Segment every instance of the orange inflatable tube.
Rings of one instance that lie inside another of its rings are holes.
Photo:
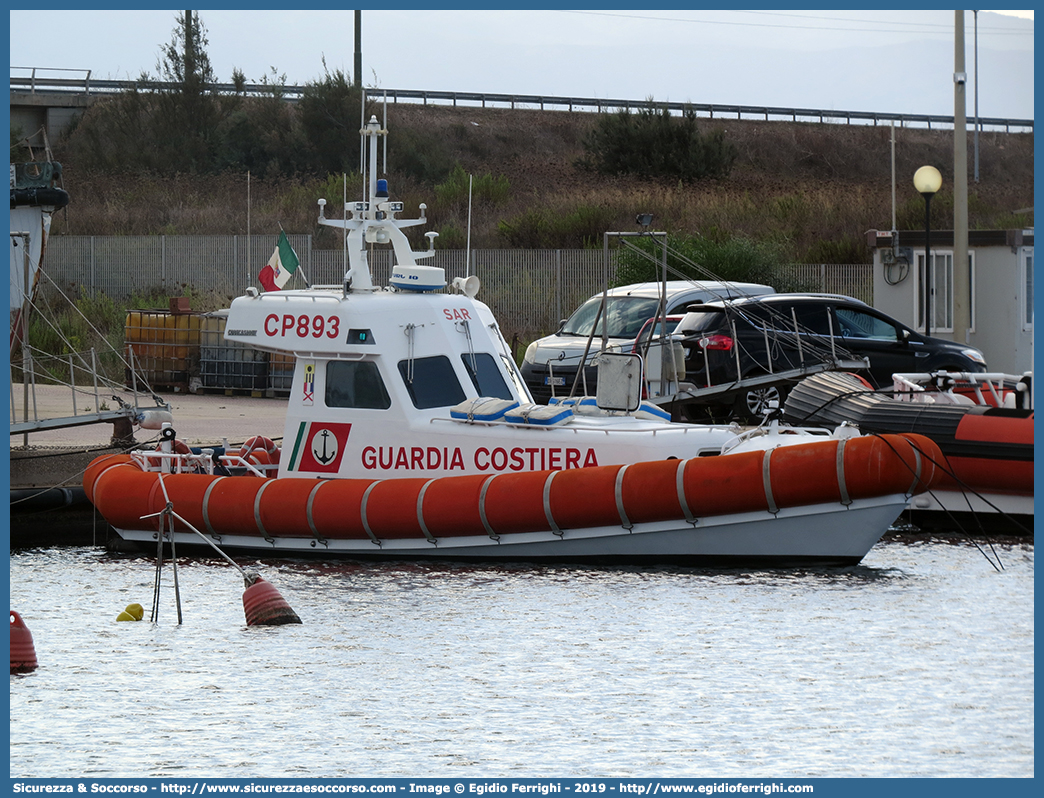
[[[921,493],[937,482],[935,463],[943,461],[938,446],[923,435],[903,434],[834,439],[720,456],[553,471],[382,480],[227,477],[192,474],[165,475],[162,483],[176,512],[202,533],[250,536],[380,540],[502,534],[637,524],[762,511],[776,513],[781,509],[827,503],[843,503],[884,495]],[[88,497],[114,527],[129,529],[158,529],[158,520],[140,518],[163,510],[166,504],[158,473],[142,471],[128,456],[98,458],[88,467],[83,481]]]

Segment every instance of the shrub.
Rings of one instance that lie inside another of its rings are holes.
[[[359,141],[361,91],[352,86],[343,71],[337,69],[332,73],[326,70],[322,79],[306,84],[298,108],[303,137],[309,152],[309,169],[326,174],[334,174],[359,172]]]
[[[771,284],[777,265],[790,261],[782,247],[772,242],[757,242],[747,238],[722,236],[716,237],[698,235],[688,236],[668,235],[668,249],[667,262],[670,279],[714,279]],[[648,258],[626,249],[621,253],[614,283],[618,285],[660,280],[662,271],[662,238],[638,238],[636,246],[646,253]]]
[[[17,128],[12,124],[10,130],[10,163],[21,163],[30,160],[30,149],[25,145],[26,138],[26,134],[21,128]]]
[[[736,147],[726,140],[723,130],[717,130],[705,136],[699,132],[695,111],[687,111],[680,117],[672,116],[666,107],[660,113],[651,108],[632,113],[628,110],[601,117],[582,142],[586,155],[575,164],[580,168],[606,175],[636,174],[641,176],[669,178],[689,182],[704,178],[722,178],[728,176],[738,155]]]
[[[434,187],[436,200],[442,205],[462,205],[466,206],[470,192],[473,203],[485,203],[491,205],[500,205],[506,202],[510,196],[510,183],[505,176],[494,176],[490,173],[472,178],[458,162],[445,181]]]
[[[444,141],[421,130],[409,128],[397,128],[396,133],[393,166],[396,173],[424,184],[436,184],[445,180],[453,171],[454,162]]]
[[[864,241],[852,236],[846,235],[837,240],[819,240],[810,246],[801,260],[807,263],[850,264],[864,264],[872,260],[872,254]]]
[[[500,220],[497,229],[498,236],[510,247],[546,249],[555,248],[589,248],[601,246],[605,230],[612,229],[617,214],[615,209],[604,205],[581,204],[569,211],[561,212],[545,207],[528,210],[510,220]]]

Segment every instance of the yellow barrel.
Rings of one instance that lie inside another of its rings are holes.
[[[135,309],[128,311],[125,323],[125,344],[128,350],[133,349],[133,357],[139,372],[152,387],[187,385],[192,375],[198,373],[199,359],[201,316],[197,314],[175,314],[165,309]]]

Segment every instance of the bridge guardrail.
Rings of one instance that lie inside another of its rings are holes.
[[[461,104],[497,107],[535,106],[543,110],[558,110],[608,112],[620,110],[666,109],[678,113],[689,111],[709,117],[784,119],[832,124],[847,123],[897,124],[901,126],[954,127],[954,116],[745,105],[620,99],[478,92],[433,91],[402,89],[370,90],[370,96],[378,95],[394,101],[457,105]],[[10,93],[27,92],[38,95],[67,94],[100,97],[126,91],[159,90],[169,89],[176,84],[161,81],[103,80],[92,79],[90,70],[52,70],[12,67],[31,71],[30,76],[10,76]],[[268,84],[248,84],[238,87],[230,83],[218,83],[211,88],[218,93],[259,96],[277,94],[284,99],[293,103],[303,96],[306,87]],[[1034,121],[1030,119],[979,117],[980,129],[1002,129],[1006,132],[1034,130]],[[36,74],[43,71],[87,73],[83,78],[43,77]]]

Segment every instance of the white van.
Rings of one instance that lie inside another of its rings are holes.
[[[560,396],[569,394],[589,340],[588,364],[601,348],[604,322],[609,352],[629,352],[642,326],[657,313],[663,282],[649,282],[618,287],[608,291],[604,321],[598,317],[603,295],[599,293],[589,299],[561,324],[558,332],[535,341],[527,348],[521,371],[535,401],[546,404],[552,395]],[[684,313],[687,306],[703,302],[776,293],[772,287],[760,284],[711,281],[667,281],[667,314]],[[578,390],[579,394],[594,394],[597,369],[589,365],[585,368],[586,392],[582,380]]]

